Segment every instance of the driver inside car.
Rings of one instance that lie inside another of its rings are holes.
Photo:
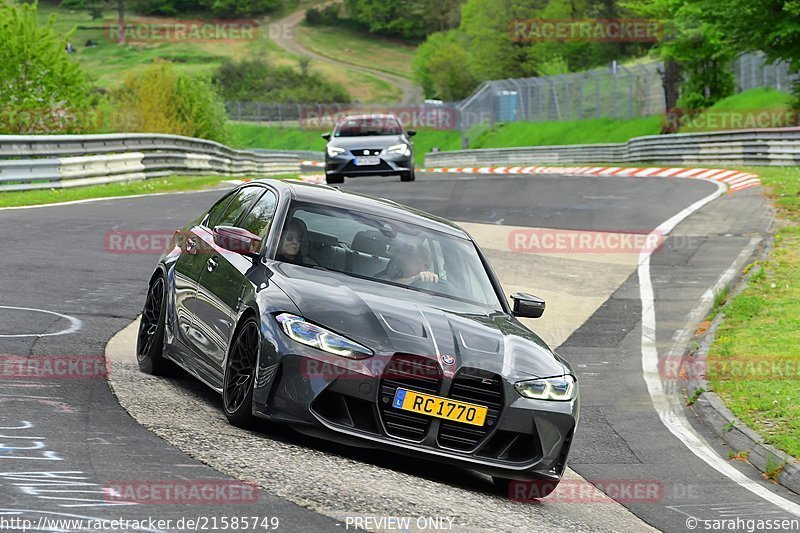
[[[429,255],[422,247],[409,245],[402,248],[395,256],[393,260],[393,268],[388,277],[391,281],[402,284],[411,285],[416,282],[438,283],[439,279],[439,275],[431,271],[431,263]]]
[[[308,241],[307,230],[304,222],[296,218],[292,218],[289,222],[281,237],[278,252],[275,259],[279,261],[291,263],[304,266],[316,266],[316,262],[305,254],[303,250],[303,243]]]

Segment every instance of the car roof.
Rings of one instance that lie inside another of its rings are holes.
[[[390,113],[370,113],[368,114],[358,114],[348,115],[342,118],[340,121],[341,122],[352,119],[357,119],[361,120],[365,119],[386,118],[393,118],[398,119],[397,115]]]
[[[413,224],[459,237],[472,240],[470,236],[461,228],[451,221],[411,207],[389,200],[358,193],[344,191],[332,186],[302,182],[297,180],[283,180],[259,179],[249,183],[264,183],[272,186],[282,193],[288,192],[295,199],[299,201],[354,210],[385,217]]]

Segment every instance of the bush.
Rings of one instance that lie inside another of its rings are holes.
[[[262,60],[245,60],[237,63],[229,60],[221,65],[213,77],[214,82],[223,98],[228,101],[247,101],[273,103],[322,103],[349,102],[350,98],[344,87],[306,69],[306,73],[287,66],[272,66]]]
[[[211,0],[203,3],[204,6],[210,8],[216,16],[224,18],[240,16],[254,16],[259,15],[276,10],[281,4],[280,0]]]
[[[0,133],[28,134],[35,133],[79,133],[96,128],[93,120],[86,120],[91,114],[91,87],[83,70],[64,50],[68,36],[59,36],[54,29],[55,18],[51,16],[44,25],[39,25],[37,3],[19,5],[0,3],[0,74]]]
[[[223,105],[212,85],[205,80],[179,73],[168,63],[159,63],[148,68],[144,73],[129,74],[121,87],[112,93],[111,98],[115,111],[113,118],[114,130],[120,132],[163,133],[183,135],[208,139],[224,143],[229,141],[228,131],[226,125],[227,115]]]
[[[139,0],[136,4],[137,12],[156,15],[171,16],[183,14],[193,14],[207,10],[213,12],[214,16],[225,18],[247,17],[261,15],[273,11],[282,6],[282,0],[202,0],[198,1],[194,0]]]
[[[339,14],[340,10],[340,4],[333,4],[320,8],[311,8],[306,11],[305,16],[305,22],[310,26],[334,26],[340,23],[341,21]]]

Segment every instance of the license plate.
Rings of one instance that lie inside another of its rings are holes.
[[[355,159],[355,166],[372,166],[380,164],[380,157],[371,156],[369,157],[359,157]]]
[[[487,407],[436,396],[421,393],[409,390],[398,388],[393,401],[393,407],[404,410],[478,426],[484,425],[488,409]]]

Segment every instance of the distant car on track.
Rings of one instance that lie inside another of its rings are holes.
[[[578,385],[571,367],[515,317],[541,317],[545,302],[524,292],[512,295],[512,309],[488,261],[472,238],[454,223],[389,201],[300,182],[257,180],[234,189],[177,233],[176,245],[165,252],[152,275],[138,335],[137,358],[142,372],[160,374],[171,360],[221,394],[224,413],[233,425],[250,427],[257,417],[287,424],[304,433],[360,446],[369,446],[470,468],[492,475],[500,487],[514,479],[543,481],[552,491],[565,470],[579,409]]]
[[[343,183],[345,177],[399,175],[402,181],[415,181],[415,175],[412,137],[417,133],[413,130],[404,130],[398,118],[392,114],[366,114],[346,116],[336,126],[332,134],[324,134],[323,137],[327,142],[325,154],[325,166],[326,182],[330,184]]]

